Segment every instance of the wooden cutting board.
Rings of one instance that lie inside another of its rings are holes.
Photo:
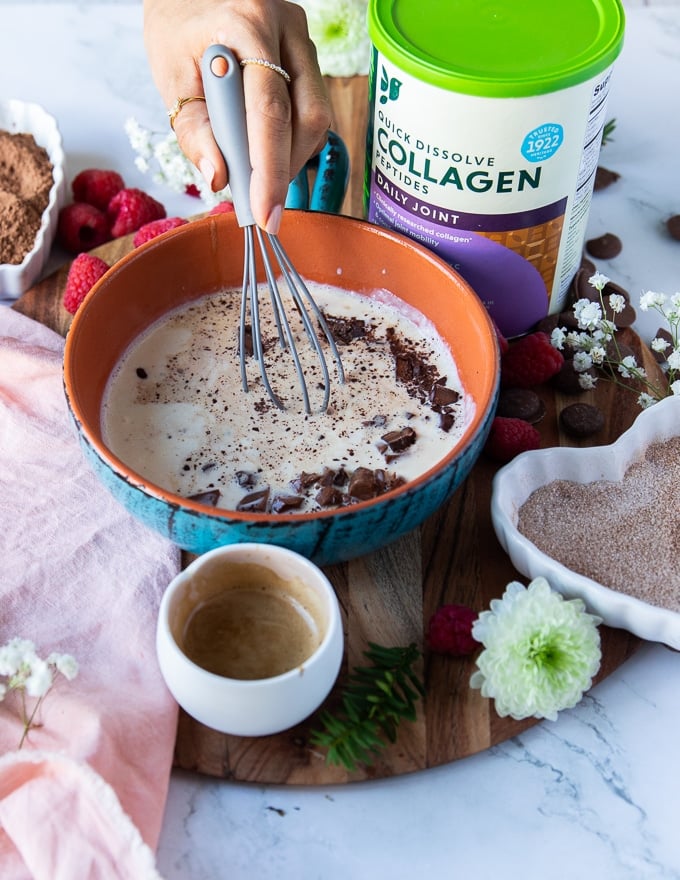
[[[496,467],[483,456],[453,498],[421,527],[380,552],[326,569],[343,608],[346,642],[345,658],[340,678],[326,705],[331,707],[341,691],[348,668],[364,663],[363,653],[369,641],[387,645],[423,644],[424,631],[431,614],[443,603],[462,603],[479,612],[502,594],[508,582],[520,578],[495,538],[490,515],[491,483]],[[467,685],[475,663],[471,660],[425,654],[420,669],[428,691],[415,723],[402,723],[397,743],[388,747],[374,766],[351,774],[326,764],[323,755],[308,745],[309,732],[317,725],[317,716],[280,735],[261,738],[243,738],[224,735],[204,727],[182,712],[179,720],[174,765],[211,776],[261,784],[325,784],[392,776],[444,764],[480,751],[517,735],[537,722],[499,718],[491,703]],[[543,445],[599,445],[611,442],[630,426],[639,411],[634,395],[602,381],[596,390],[578,398],[597,403],[605,413],[606,427],[596,438],[582,444],[571,443],[558,428],[560,409],[574,401],[545,387],[538,389],[546,405],[546,414],[539,426]],[[344,212],[360,216],[366,103],[364,78],[328,81],[336,113],[335,127],[349,146],[353,171]],[[60,303],[68,268],[67,264],[23,295],[13,307],[65,335],[71,319]],[[601,627],[603,660],[597,681],[604,679],[636,650],[641,641],[625,631]],[[658,367],[651,353],[631,330],[622,331],[622,340],[631,346],[650,373],[658,374]],[[96,252],[111,264],[131,248],[131,236],[100,247]]]

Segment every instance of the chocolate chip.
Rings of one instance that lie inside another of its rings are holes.
[[[514,388],[503,390],[500,395],[496,414],[503,417],[518,418],[533,424],[541,420],[545,414],[546,408],[544,403],[536,392],[529,389]]]
[[[680,241],[680,214],[670,217],[666,222],[667,229],[672,238]]]
[[[601,166],[598,166],[596,172],[594,187],[595,192],[596,191],[606,188],[620,179],[620,174],[616,172]]]
[[[235,508],[239,511],[250,512],[266,512],[269,499],[270,489],[268,485],[262,489],[244,496]]]
[[[454,404],[459,398],[459,393],[456,391],[442,384],[435,384],[430,393],[430,401],[433,406],[444,406]]]
[[[335,341],[347,345],[355,339],[365,337],[367,332],[366,321],[355,317],[351,318],[324,315],[325,319],[331,333]]]
[[[447,433],[449,432],[455,423],[455,417],[452,412],[445,411],[440,414],[440,418],[439,425],[440,429]]]
[[[238,485],[242,488],[252,488],[256,482],[256,474],[251,472],[239,470],[235,474]]]
[[[622,249],[622,244],[620,239],[615,235],[611,233],[606,233],[601,236],[590,240],[586,242],[586,249],[591,256],[601,259],[610,259],[618,255]]]
[[[139,366],[136,370],[136,374],[138,378],[143,379],[147,379],[148,375],[147,371],[143,368]]]
[[[190,495],[188,499],[195,502],[215,507],[221,495],[220,490],[216,489],[212,489]]]
[[[322,507],[340,506],[344,499],[343,493],[332,485],[326,485],[321,488],[315,497],[316,502]]]
[[[310,472],[301,472],[291,483],[292,488],[297,492],[304,491],[320,481],[322,474]]]
[[[271,506],[271,511],[274,513],[280,513],[299,508],[302,504],[304,500],[302,496],[298,495],[278,495],[274,497]]]
[[[366,500],[378,496],[384,486],[384,478],[381,486],[374,471],[365,467],[359,467],[353,473],[349,481],[348,490],[349,495],[360,500]]]
[[[389,432],[380,438],[390,447],[393,452],[402,452],[416,442],[416,432],[411,427],[406,427],[399,430]]]
[[[595,405],[584,403],[573,403],[564,408],[561,412],[559,417],[560,425],[567,434],[575,438],[582,439],[590,436],[603,429],[605,422],[604,415],[601,409]]]

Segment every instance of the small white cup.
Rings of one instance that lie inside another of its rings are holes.
[[[157,627],[156,648],[161,672],[171,693],[186,712],[201,723],[224,733],[245,736],[270,735],[289,728],[313,714],[329,693],[337,677],[342,659],[344,642],[340,607],[332,585],[318,567],[296,552],[273,545],[245,543],[216,548],[197,558],[171,582],[162,597]]]

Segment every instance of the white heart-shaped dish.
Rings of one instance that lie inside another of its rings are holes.
[[[526,452],[518,456],[496,474],[493,484],[491,507],[492,520],[497,537],[516,569],[529,578],[544,576],[552,586],[566,596],[582,598],[590,612],[599,615],[607,625],[625,629],[642,638],[663,643],[680,650],[680,614],[610,588],[571,570],[547,555],[517,529],[519,510],[534,491],[556,480],[566,480],[583,484],[599,480],[621,481],[629,466],[640,457],[650,445],[680,436],[680,397],[674,396],[665,399],[640,413],[633,424],[615,443],[605,446],[582,448],[557,447]]]
[[[45,148],[53,167],[53,184],[50,191],[48,204],[43,213],[42,222],[31,251],[27,253],[20,264],[0,264],[0,299],[15,299],[31,287],[41,274],[47,263],[56,232],[59,212],[66,199],[66,186],[62,138],[56,119],[38,104],[11,99],[0,101],[0,129],[12,133],[23,132],[32,134],[37,144]]]

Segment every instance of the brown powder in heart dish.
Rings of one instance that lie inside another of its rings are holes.
[[[649,445],[643,456],[628,467],[622,481],[599,480],[585,484],[557,479],[534,491],[519,510],[518,529],[544,553],[572,570],[606,586],[654,605],[680,613],[680,518],[678,507],[680,488],[680,437]]]
[[[0,129],[0,264],[20,264],[28,252],[32,249],[41,224],[42,215],[49,201],[49,195],[53,182],[53,168],[46,150],[38,144],[30,133],[11,133]]]

